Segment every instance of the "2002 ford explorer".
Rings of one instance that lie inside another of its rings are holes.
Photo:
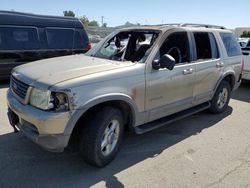
[[[220,113],[226,110],[230,99],[230,93],[240,85],[243,66],[243,60],[240,48],[232,32],[220,26],[191,24],[170,25],[143,26],[115,31],[99,43],[91,50],[87,54],[67,56],[38,61],[15,68],[12,73],[10,87],[7,93],[9,111],[8,116],[11,124],[15,130],[19,130],[36,143],[45,148],[52,151],[62,151],[69,145],[78,146],[83,156],[84,160],[90,164],[100,167],[107,165],[114,158],[118,151],[124,130],[126,126],[136,133],[141,134],[174,121],[205,109],[209,109],[212,113]]]

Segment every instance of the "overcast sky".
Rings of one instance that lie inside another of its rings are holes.
[[[250,0],[211,0],[207,1],[197,0],[190,0],[188,1],[182,0],[125,0],[121,1],[117,0],[96,0],[86,1],[80,0],[36,0],[0,0],[0,10],[12,10],[39,14],[58,15],[63,15],[63,10],[73,10],[78,17],[85,15],[91,20],[96,20],[101,24],[101,17],[104,16],[104,21],[110,26],[122,25],[127,21],[134,23],[147,24],[176,23],[202,23],[222,25],[228,28],[243,27],[250,27]]]

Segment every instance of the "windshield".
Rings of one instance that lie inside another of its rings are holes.
[[[145,30],[141,30],[143,31],[123,31],[118,33],[110,38],[110,36],[102,45],[98,45],[95,50],[92,50],[85,55],[87,55],[95,57],[113,60],[120,61],[125,61],[140,62],[144,63],[151,50],[153,45],[157,38],[159,33],[159,31]]]

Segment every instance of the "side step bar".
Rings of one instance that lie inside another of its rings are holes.
[[[201,104],[186,110],[170,115],[165,117],[158,120],[153,121],[139,126],[137,127],[135,127],[135,133],[138,134],[142,134],[148,132],[166,125],[171,123],[173,122],[189,116],[191,115],[199,112],[209,108],[211,106],[210,102],[206,102],[206,103]]]

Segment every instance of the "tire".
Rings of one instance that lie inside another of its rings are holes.
[[[231,97],[231,88],[230,84],[226,81],[222,81],[218,88],[217,89],[213,98],[211,101],[211,106],[209,110],[211,112],[215,114],[221,113],[225,111],[228,107],[229,101]]]
[[[88,164],[93,165],[98,167],[102,167],[106,165],[112,161],[115,157],[118,152],[121,141],[122,141],[124,126],[122,113],[117,109],[110,107],[105,107],[95,113],[88,121],[83,131],[81,136],[80,147],[80,151],[84,159]]]

